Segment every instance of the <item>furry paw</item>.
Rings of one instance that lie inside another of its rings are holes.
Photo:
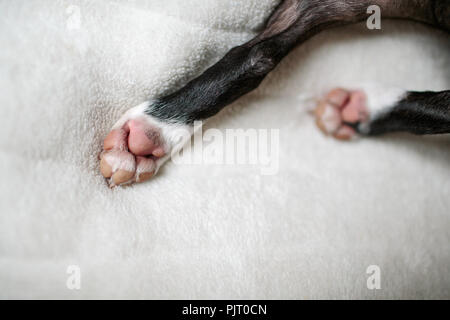
[[[103,176],[108,179],[110,187],[138,182],[142,182],[147,180],[154,176],[163,163],[169,159],[172,153],[178,151],[190,137],[193,131],[191,126],[164,122],[145,113],[146,109],[150,106],[150,102],[146,102],[127,111],[115,125],[104,140],[103,151],[100,156],[100,170]]]
[[[381,114],[389,111],[401,98],[405,91],[395,88],[385,88],[373,85],[367,85],[362,89],[351,90],[340,88],[336,88],[330,91],[317,105],[314,112],[317,125],[321,131],[338,139],[345,140],[351,139],[361,134],[365,134],[369,132],[371,122]]]

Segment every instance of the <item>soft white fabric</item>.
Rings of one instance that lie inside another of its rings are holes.
[[[374,82],[414,89],[449,89],[449,40],[447,34],[413,22],[382,21],[382,31],[368,31],[363,24],[323,32],[292,52],[257,90],[225,110],[208,123],[207,128],[271,128],[280,130],[280,169],[277,175],[263,176],[257,167],[237,166],[167,164],[155,179],[145,184],[109,190],[99,172],[97,158],[104,135],[125,110],[147,99],[183,84],[222,56],[230,48],[251,38],[277,3],[271,0],[23,1],[0,1],[0,157],[2,176],[0,187],[0,298],[438,298],[450,298],[450,136],[422,137],[396,135],[345,143],[324,137],[314,126],[305,97],[317,95],[334,86]],[[366,267],[377,264],[381,270],[381,290],[368,290]],[[81,267],[81,290],[69,290],[66,285],[68,265]]]

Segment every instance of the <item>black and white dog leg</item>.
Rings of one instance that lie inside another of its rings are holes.
[[[148,114],[148,110],[152,107],[152,102],[148,101],[128,110],[113,127],[107,136],[104,140],[103,151],[101,154],[100,169],[103,176],[107,178],[111,187],[136,182],[142,182],[149,179],[156,173],[163,163],[169,159],[172,153],[179,151],[193,133],[193,126],[175,122],[163,121],[155,117]]]
[[[359,135],[373,136],[391,132],[409,132],[415,134],[431,134],[450,133],[450,90],[435,92],[431,91],[417,92],[394,88],[388,88],[375,85],[366,85],[361,89],[351,90],[339,88],[331,90],[318,104],[315,110],[316,123],[325,134],[334,136],[335,138],[347,140]]]

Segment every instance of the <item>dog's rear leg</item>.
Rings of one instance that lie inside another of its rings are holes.
[[[393,105],[378,112],[368,122],[359,124],[356,129],[361,133],[368,135],[378,135],[390,132],[402,131],[420,135],[427,134],[435,134],[450,133],[450,90],[438,92],[406,92],[402,98]]]
[[[402,131],[417,134],[431,134],[450,133],[450,91],[432,92],[411,92],[396,88],[388,88],[375,85],[365,85],[359,88],[350,90],[341,88],[337,88],[329,92],[315,110],[317,126],[324,132],[337,138],[346,140],[354,137],[358,134],[372,136],[392,132]]]
[[[103,176],[108,179],[110,186],[126,184],[145,181],[156,173],[159,168],[170,156],[174,152],[180,149],[193,132],[193,122],[211,117],[226,105],[258,86],[263,79],[289,51],[294,46],[295,40],[290,31],[283,37],[275,37],[276,34],[285,31],[291,27],[298,17],[298,1],[287,0],[281,4],[272,16],[267,28],[253,40],[228,52],[224,58],[179,90],[165,97],[144,103],[129,110],[113,127],[104,142],[104,149],[101,155],[100,169]],[[270,36],[266,33],[270,30]]]
[[[364,135],[378,135],[391,132],[402,131],[417,134],[429,134],[450,133],[450,91],[432,92],[411,92],[403,89],[384,87],[377,85],[363,85],[362,87],[350,89],[336,88],[330,91],[318,104],[315,111],[317,125],[325,133],[340,139],[349,139],[355,137],[359,134]],[[385,16],[397,18],[408,18],[426,23],[450,32],[450,0],[438,1],[412,0],[410,1],[385,1],[383,11]]]
[[[285,0],[278,7],[269,19],[266,27],[260,34],[250,41],[229,51],[222,59],[199,76],[174,93],[156,100],[147,102],[129,110],[116,124],[105,140],[101,161],[101,170],[104,177],[108,178],[112,186],[127,183],[143,181],[154,175],[160,166],[175,152],[180,149],[193,131],[193,122],[211,117],[233,101],[257,87],[268,73],[296,46],[324,29],[359,21],[367,17],[366,10],[369,5],[378,4],[390,17],[411,18],[430,23],[436,20],[432,11],[410,10],[416,6],[422,6],[424,1],[416,0],[411,1],[403,0],[325,0],[321,1],[305,0]]]

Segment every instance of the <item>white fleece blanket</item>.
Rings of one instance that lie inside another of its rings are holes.
[[[104,135],[125,110],[145,100],[179,86],[221,57],[228,49],[253,37],[278,1],[258,0],[26,1],[0,1],[0,160],[2,172],[0,186],[0,298],[200,298],[205,299],[228,298],[450,298],[450,136],[422,137],[394,135],[345,143],[326,138],[315,128],[304,97],[315,96],[336,85],[356,86],[365,81],[421,90],[450,88],[450,42],[447,34],[417,23],[382,21],[382,31],[369,31],[361,24],[322,33],[291,53],[255,92],[239,100],[208,123],[206,128],[257,128],[280,129],[279,170],[276,175],[263,175],[256,166],[193,165],[168,163],[150,183],[109,190],[99,172],[97,158]],[[369,265],[379,266],[381,289],[369,290],[367,284]],[[79,291],[67,285],[71,265],[79,266],[81,285]]]

